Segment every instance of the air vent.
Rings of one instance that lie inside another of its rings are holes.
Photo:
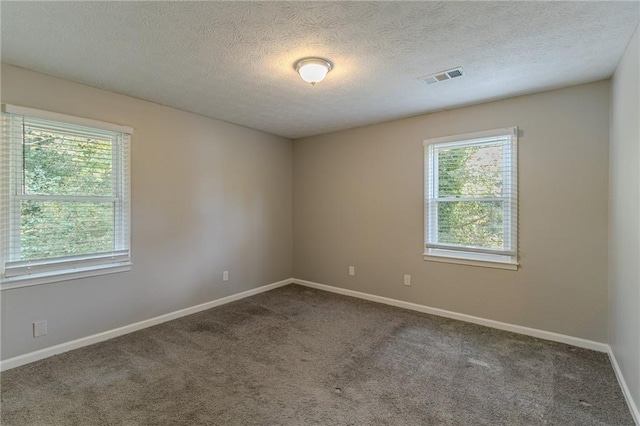
[[[444,81],[455,78],[461,77],[464,73],[463,67],[458,67],[456,68],[440,72],[430,75],[423,77],[418,78],[423,81],[427,84],[432,84]]]

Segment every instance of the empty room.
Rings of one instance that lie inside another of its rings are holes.
[[[229,1],[1,1],[0,6],[0,122],[0,425],[640,425],[640,1],[251,2]]]

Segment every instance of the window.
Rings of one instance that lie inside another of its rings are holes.
[[[425,259],[430,260],[517,269],[517,128],[510,128],[457,136],[425,140]]]
[[[0,149],[0,215],[2,234],[0,263],[2,288],[9,288],[126,270],[130,269],[129,145],[131,129],[121,126],[20,107],[3,105],[3,125]]]

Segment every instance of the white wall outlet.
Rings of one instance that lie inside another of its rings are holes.
[[[42,336],[47,334],[47,322],[48,321],[44,320],[43,321],[39,321],[33,322],[33,336],[34,338]]]
[[[404,277],[404,285],[406,286],[410,286],[411,284],[411,276],[405,274]]]
[[[223,271],[223,281],[228,281],[229,279],[229,271]]]
[[[348,272],[349,274],[349,276],[355,276],[355,267],[353,266],[349,266]]]

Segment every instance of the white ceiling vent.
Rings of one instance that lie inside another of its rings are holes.
[[[440,72],[430,75],[423,77],[418,78],[423,81],[427,84],[432,84],[459,77],[461,77],[464,73],[463,67],[459,67]]]

